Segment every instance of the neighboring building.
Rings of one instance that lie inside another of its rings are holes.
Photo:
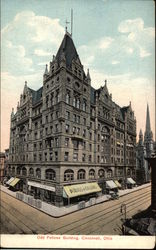
[[[7,177],[5,176],[9,175],[8,169],[9,165],[8,167],[9,157],[9,149],[5,149],[5,157],[4,166],[5,164],[4,171],[4,176]],[[11,175],[13,173],[10,173],[10,177]]]
[[[4,152],[0,152],[0,183],[2,183],[4,178],[4,167],[5,157],[5,153]]]
[[[122,108],[112,101],[112,97],[108,90],[106,80],[104,86],[96,90],[91,85],[91,80],[89,72],[85,73],[70,34],[66,32],[57,54],[50,63],[50,67],[48,72],[47,64],[43,78],[43,86],[36,91],[28,87],[25,81],[24,90],[17,107],[17,112],[12,111],[11,118],[9,159],[9,173],[13,176],[20,178],[19,189],[37,198],[54,203],[57,207],[67,203],[68,199],[72,203],[105,193],[111,186],[109,180],[113,180],[124,188],[131,183],[132,178],[135,179],[136,173],[136,157],[135,153],[136,145],[136,121],[132,110],[131,105]]]
[[[141,129],[139,135],[139,140],[136,148],[136,152],[137,168],[137,182],[138,184],[142,184],[150,181],[150,170],[148,161],[144,158],[149,158],[152,156],[153,150],[153,134],[151,130],[150,121],[149,107],[147,103],[146,123],[146,127],[144,135],[144,140],[143,138],[143,134]]]

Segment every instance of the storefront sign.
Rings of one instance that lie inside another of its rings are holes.
[[[29,181],[28,180],[28,185],[31,186],[43,189],[48,190],[54,192],[55,192],[55,187],[51,186],[48,186],[40,183]]]

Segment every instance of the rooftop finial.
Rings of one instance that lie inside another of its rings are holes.
[[[67,21],[67,18],[65,23],[66,23],[65,31],[66,31],[67,34],[67,26],[70,22]]]
[[[25,86],[27,86],[27,81],[25,81]]]
[[[47,75],[48,73],[48,65],[46,64],[45,70],[44,74]]]
[[[105,78],[105,82],[104,80],[105,83],[105,86],[107,86],[107,80]]]
[[[73,28],[73,9],[71,9],[71,36],[72,38]]]

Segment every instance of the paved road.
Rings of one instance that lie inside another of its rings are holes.
[[[132,193],[126,195],[122,197],[118,200],[114,200],[102,203],[76,212],[59,218],[54,218],[48,215],[43,213],[32,207],[14,198],[3,192],[1,192],[1,233],[4,234],[70,234],[79,235],[86,234],[115,235],[121,235],[121,220],[122,216],[120,213],[120,208],[122,203],[125,203],[127,207],[127,217],[130,217],[134,214],[147,208],[151,203],[151,187],[149,186],[147,187]]]

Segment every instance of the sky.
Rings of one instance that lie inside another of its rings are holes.
[[[9,147],[10,119],[10,115],[13,107],[16,113],[17,104],[23,91],[25,81],[27,81],[28,86],[36,90],[42,86],[43,75],[46,63],[48,64],[52,60],[52,56],[56,54],[65,33],[66,20],[70,22],[70,17],[71,7],[73,10],[73,40],[78,52],[81,62],[84,66],[85,72],[89,67],[92,87],[97,88],[103,86],[106,78],[109,92],[112,93],[112,98],[120,107],[129,105],[130,101],[136,117],[137,123],[137,136],[141,128],[144,134],[145,128],[147,102],[149,104],[151,124],[151,129],[155,135],[155,50],[154,44],[155,38],[154,0],[22,0],[1,0],[1,40],[2,41],[1,56],[1,151]],[[68,31],[71,32],[71,27],[68,23]]]

